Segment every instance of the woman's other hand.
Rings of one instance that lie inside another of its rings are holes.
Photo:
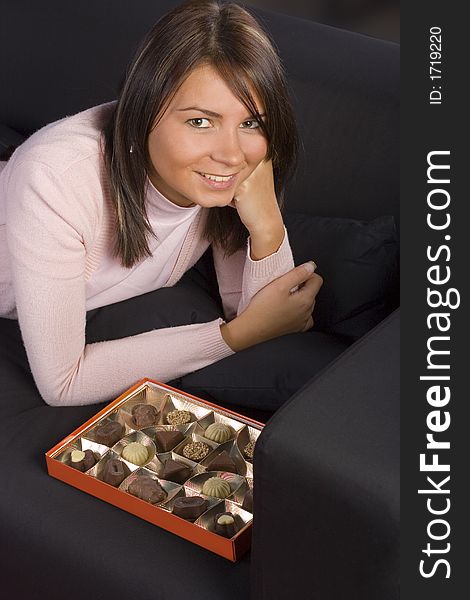
[[[312,313],[314,308],[316,296],[323,283],[323,279],[313,271],[314,265],[310,262],[295,268],[272,282],[263,288],[253,297],[245,310],[237,317],[230,322],[221,326],[221,332],[226,342],[235,352],[259,343],[287,334],[307,331],[313,327],[313,320]],[[298,286],[297,291],[290,291]]]

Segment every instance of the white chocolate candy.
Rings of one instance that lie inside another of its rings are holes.
[[[234,519],[232,516],[228,515],[222,515],[217,519],[217,523],[220,525],[230,525],[234,523]]]
[[[208,426],[205,431],[204,436],[208,439],[217,443],[223,443],[229,440],[233,436],[233,432],[232,428],[228,425],[223,423],[215,422]]]
[[[147,462],[149,457],[147,448],[143,445],[137,442],[132,442],[124,447],[122,451],[122,457],[126,460],[140,466]]]
[[[85,458],[85,454],[83,451],[79,450],[72,450],[70,458],[71,458],[71,462],[77,463],[81,461]]]
[[[231,488],[228,482],[218,477],[212,477],[206,480],[202,488],[202,493],[206,495],[213,496],[218,498],[223,499],[227,497],[231,494]]]

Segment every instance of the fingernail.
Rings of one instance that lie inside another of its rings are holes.
[[[315,262],[313,261],[309,261],[303,265],[307,271],[307,272],[311,274],[312,273],[316,270],[317,266]]]

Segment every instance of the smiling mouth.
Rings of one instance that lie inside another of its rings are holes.
[[[216,175],[200,172],[198,172],[200,175],[212,181],[221,182],[225,182],[229,181],[238,174],[236,173],[225,176],[220,175]]]

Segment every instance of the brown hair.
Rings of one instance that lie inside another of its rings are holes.
[[[299,145],[298,135],[281,62],[268,36],[254,17],[238,4],[213,0],[192,0],[177,7],[159,20],[146,36],[129,68],[113,113],[104,131],[106,167],[109,175],[118,224],[115,253],[126,268],[151,255],[147,236],[155,236],[147,216],[145,201],[147,174],[152,170],[147,143],[149,134],[160,118],[183,82],[196,67],[207,64],[215,68],[234,94],[258,121],[268,143],[267,160],[272,159],[277,198],[282,210],[286,184],[295,170]],[[209,210],[204,233],[206,239],[221,246],[227,256],[245,245],[248,234],[236,211],[228,207],[214,207]],[[253,88],[263,103],[266,115],[265,122],[260,115],[248,86]]]

